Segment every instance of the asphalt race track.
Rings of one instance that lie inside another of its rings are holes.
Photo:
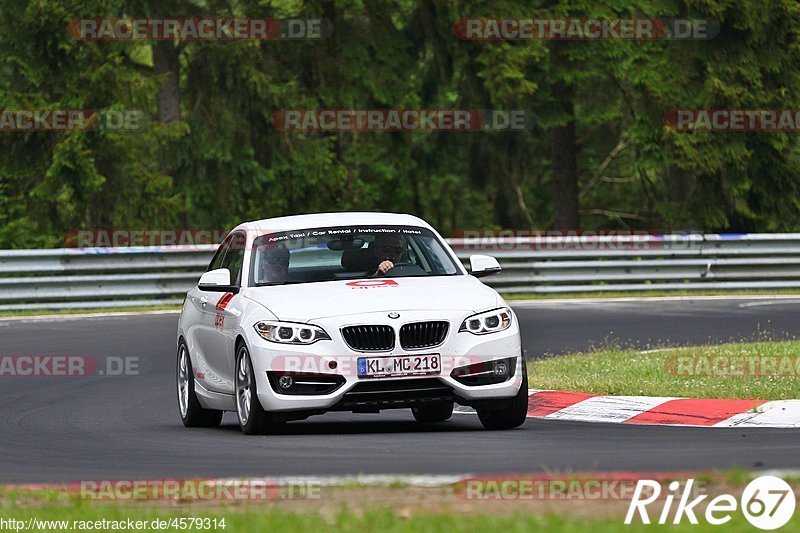
[[[559,354],[569,351],[580,351],[613,343],[644,349],[655,348],[661,345],[707,344],[736,341],[754,341],[766,335],[775,340],[787,340],[800,337],[800,298],[779,298],[775,299],[745,299],[741,300],[713,299],[642,301],[635,302],[623,301],[597,303],[577,300],[555,303],[530,303],[514,306],[521,322],[524,348],[528,358],[536,358],[546,354]]]
[[[121,377],[0,377],[0,483],[65,482],[87,479],[150,479],[172,477],[377,474],[443,474],[533,472],[543,470],[667,470],[741,466],[747,468],[800,468],[800,431],[789,429],[711,429],[610,425],[529,419],[521,429],[503,432],[486,432],[473,415],[456,415],[446,423],[430,426],[417,425],[408,409],[376,415],[331,414],[289,424],[288,434],[248,438],[239,432],[234,415],[227,414],[220,429],[185,430],[178,417],[174,386],[176,313],[125,317],[0,321],[0,355],[67,355],[140,357],[140,375]],[[779,338],[792,338],[800,328],[800,300],[761,299],[642,302],[529,304],[516,307],[522,326],[526,354],[530,358],[614,342],[645,347],[666,343],[683,344],[757,338],[764,330]]]

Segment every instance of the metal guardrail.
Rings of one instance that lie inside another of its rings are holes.
[[[483,242],[478,239],[453,239],[450,244],[459,250],[459,256],[474,253],[487,253],[499,259],[504,271],[489,283],[503,293],[559,293],[615,291],[767,289],[800,288],[800,234],[707,234],[635,235],[590,237],[575,236],[505,239]]]
[[[217,245],[186,247],[138,247],[35,250],[0,250],[0,310],[95,308],[164,305],[180,305],[185,294],[197,281],[206,268]]]
[[[471,254],[486,254],[496,256],[503,268],[503,273],[483,280],[503,293],[564,293],[610,291],[767,289],[800,288],[800,234],[737,234],[635,235],[589,237],[576,235],[486,239],[452,239],[448,241],[466,265]],[[0,310],[117,307],[179,304],[205,269],[217,246],[145,247],[32,250],[0,250]]]

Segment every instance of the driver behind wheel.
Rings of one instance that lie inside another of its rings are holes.
[[[371,276],[382,276],[399,262],[406,248],[404,240],[402,236],[398,234],[384,234],[382,233],[377,235],[375,239],[370,245],[370,249],[378,265],[376,270]]]

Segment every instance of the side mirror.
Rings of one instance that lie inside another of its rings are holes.
[[[221,268],[206,272],[201,277],[198,284],[198,288],[203,291],[214,292],[230,292],[237,293],[239,288],[231,285],[231,275],[229,269],[225,268]]]
[[[470,265],[471,275],[472,275],[478,278],[500,273],[502,270],[498,262],[494,257],[486,255],[472,255],[470,258]]]

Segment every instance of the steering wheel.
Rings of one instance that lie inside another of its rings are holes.
[[[399,277],[404,276],[425,275],[427,274],[422,268],[415,264],[410,262],[400,262],[395,264],[392,268],[386,271],[383,275],[385,277]]]

